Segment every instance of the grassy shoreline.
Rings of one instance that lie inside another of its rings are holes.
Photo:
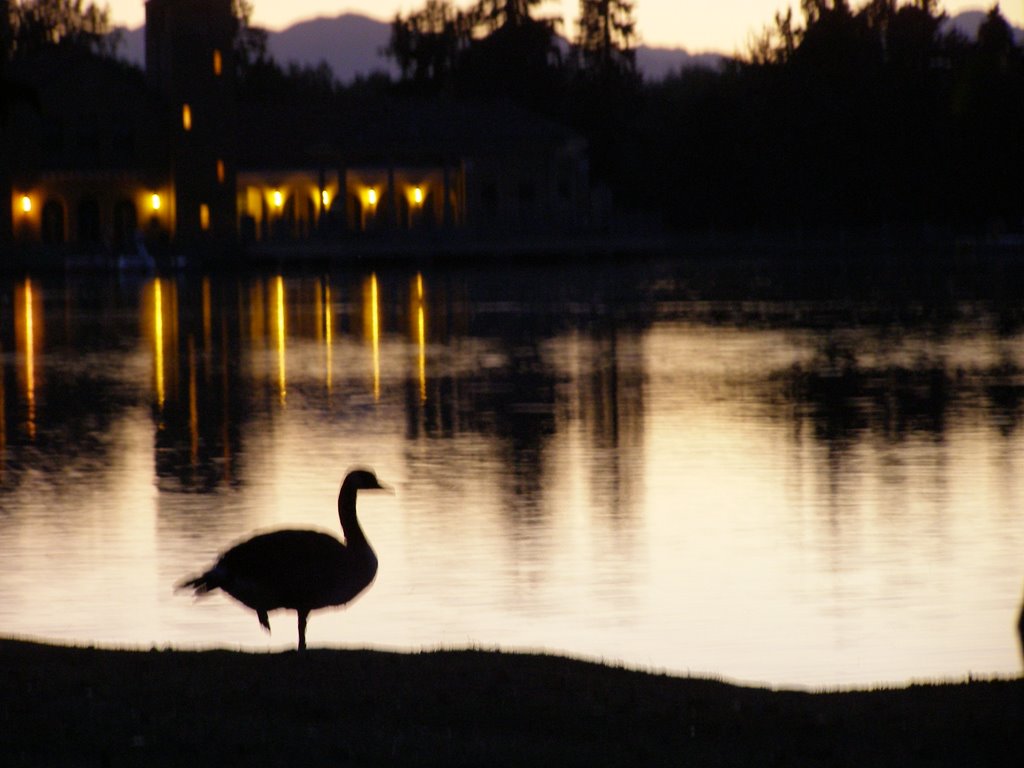
[[[1018,766],[1024,753],[1024,679],[912,685],[907,688],[816,693],[768,690],[702,679],[652,674],[552,656],[480,651],[435,651],[415,654],[340,650],[255,654],[226,651],[127,651],[67,647],[17,640],[0,640],[0,754],[5,765],[119,766],[328,765],[450,766],[455,765],[619,765]]]

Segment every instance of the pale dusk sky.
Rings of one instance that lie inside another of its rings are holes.
[[[744,50],[752,36],[771,22],[776,11],[791,5],[798,10],[799,0],[715,0],[711,2],[694,0],[635,0],[635,13],[642,42],[649,45],[682,47],[693,53],[708,51],[731,53]],[[272,30],[282,29],[295,22],[322,16],[332,17],[348,12],[357,13],[383,20],[390,20],[397,10],[405,13],[425,3],[406,0],[254,0],[254,23]],[[135,28],[144,21],[144,0],[98,0],[98,5],[109,4],[113,22]],[[567,23],[569,34],[573,32],[572,22],[579,7],[579,0],[548,0],[541,8],[541,15],[561,16]],[[988,0],[940,0],[940,5],[950,16],[965,10],[987,10],[993,3]],[[1014,25],[1024,27],[1024,0],[1008,0],[1000,3],[1003,15]],[[466,0],[456,0],[457,5],[470,5]],[[854,8],[863,4],[858,0],[852,0]]]

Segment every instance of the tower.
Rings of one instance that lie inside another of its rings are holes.
[[[236,229],[236,212],[234,156],[235,138],[235,75],[233,45],[237,22],[232,12],[232,0],[146,0],[146,70],[149,86],[159,95],[168,142],[175,238],[179,243],[194,244],[234,238]]]

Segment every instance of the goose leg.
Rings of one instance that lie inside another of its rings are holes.
[[[298,650],[301,651],[306,648],[306,640],[305,635],[308,616],[308,611],[298,610]]]

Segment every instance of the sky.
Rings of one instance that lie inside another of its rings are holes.
[[[786,0],[640,0],[634,0],[635,14],[642,43],[654,46],[682,47],[693,53],[708,51],[728,53],[745,50],[752,36],[772,22],[775,12],[789,5],[798,8],[799,2]],[[273,30],[282,29],[295,22],[322,16],[336,16],[346,12],[357,13],[383,20],[390,20],[398,10],[404,13],[422,6],[425,2],[404,0],[252,0],[254,8],[254,24]],[[135,28],[144,21],[144,0],[97,0],[98,5],[109,5],[113,22]],[[548,0],[542,7],[542,15],[562,16],[570,25],[568,31],[572,33],[571,21],[576,15],[580,0]],[[940,0],[940,4],[950,16],[965,10],[988,10],[994,0]],[[1024,28],[1024,0],[1004,0],[1000,4],[1003,15],[1013,24]],[[456,0],[457,5],[469,5],[468,0]],[[851,3],[855,8],[863,3],[858,0]]]

